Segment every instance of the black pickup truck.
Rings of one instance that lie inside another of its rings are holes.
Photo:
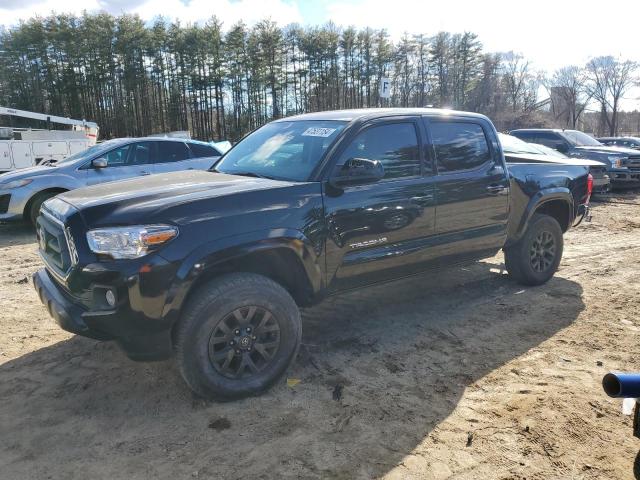
[[[509,274],[520,283],[538,286],[551,278],[559,266],[563,248],[563,234],[588,208],[590,189],[588,166],[520,160],[507,164],[493,124],[483,115],[430,109],[370,109],[307,114],[275,121],[253,132],[234,147],[210,171],[170,173],[73,190],[48,200],[42,207],[36,227],[41,256],[46,267],[33,276],[35,288],[49,311],[63,329],[92,338],[117,341],[132,360],[166,359],[175,353],[183,378],[201,396],[228,399],[264,391],[283,374],[296,355],[302,334],[299,306],[309,306],[330,294],[492,256],[503,248]]]

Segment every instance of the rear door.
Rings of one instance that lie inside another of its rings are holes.
[[[498,250],[503,246],[506,239],[509,204],[509,181],[493,129],[481,119],[448,117],[444,119],[425,119],[430,135],[433,154],[436,160],[437,174],[435,178],[436,210],[436,233],[438,237],[438,247],[435,251],[442,261],[449,256],[461,259],[477,258]]]
[[[153,152],[155,142],[146,141],[123,145],[105,153],[101,157],[107,160],[107,168],[94,168],[90,165],[84,166],[87,170],[87,184],[90,185],[148,175],[153,173],[154,166],[152,162]]]
[[[335,171],[349,159],[360,158],[381,161],[386,174],[381,181],[364,185],[353,185],[338,189],[326,185],[324,198],[328,237],[325,247],[329,289],[340,290],[409,274],[421,269],[429,238],[434,234],[435,211],[431,164],[425,157],[424,130],[419,121],[419,117],[404,116],[374,120],[363,126],[347,141],[336,161]]]

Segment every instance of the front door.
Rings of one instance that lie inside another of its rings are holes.
[[[424,159],[424,130],[417,117],[394,117],[370,122],[359,130],[338,156],[336,169],[352,158],[362,158],[380,161],[385,169],[384,179],[372,184],[347,186],[340,189],[325,184],[325,212],[327,220],[328,236],[326,245],[327,281],[330,289],[340,290],[378,281],[410,274],[420,268],[420,262],[424,253],[425,239],[434,234],[435,218],[435,204],[430,163]]]
[[[438,173],[435,178],[437,247],[431,253],[445,261],[453,257],[461,260],[480,257],[498,250],[503,246],[506,238],[509,203],[509,181],[493,130],[482,120],[459,119],[453,118],[426,121],[430,134]]]
[[[154,166],[152,162],[154,142],[136,142],[138,143],[129,144],[116,148],[100,156],[107,160],[107,168],[93,168],[90,164],[86,168],[88,172],[87,181],[88,185],[98,184],[152,174]]]

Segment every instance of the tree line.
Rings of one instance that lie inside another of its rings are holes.
[[[101,138],[136,136],[178,130],[189,130],[194,137],[206,140],[237,139],[271,119],[318,110],[387,106],[411,107],[434,106],[476,111],[488,115],[502,130],[522,126],[577,126],[589,105],[598,105],[598,133],[616,134],[621,101],[637,79],[637,63],[610,57],[597,57],[584,66],[568,66],[548,75],[533,70],[528,61],[519,54],[486,52],[474,32],[405,35],[394,43],[385,30],[336,26],[332,23],[308,28],[295,24],[281,27],[269,19],[250,27],[241,22],[226,29],[215,16],[204,23],[183,25],[160,18],[148,25],[135,15],[86,14],[79,16],[60,14],[34,18],[0,32],[0,105],[95,121],[101,126]],[[391,79],[391,98],[379,98],[380,78]]]

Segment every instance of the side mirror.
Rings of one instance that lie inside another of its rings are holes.
[[[337,188],[341,188],[348,185],[352,185],[374,183],[384,178],[384,168],[380,161],[361,158],[351,158],[342,165],[337,166],[329,181],[331,185]]]
[[[558,151],[561,153],[566,154],[569,150],[569,146],[563,143],[557,146],[556,149]]]
[[[108,166],[108,162],[107,161],[104,157],[100,157],[93,160],[92,160],[91,164],[93,168],[98,169],[102,169],[107,167]]]

